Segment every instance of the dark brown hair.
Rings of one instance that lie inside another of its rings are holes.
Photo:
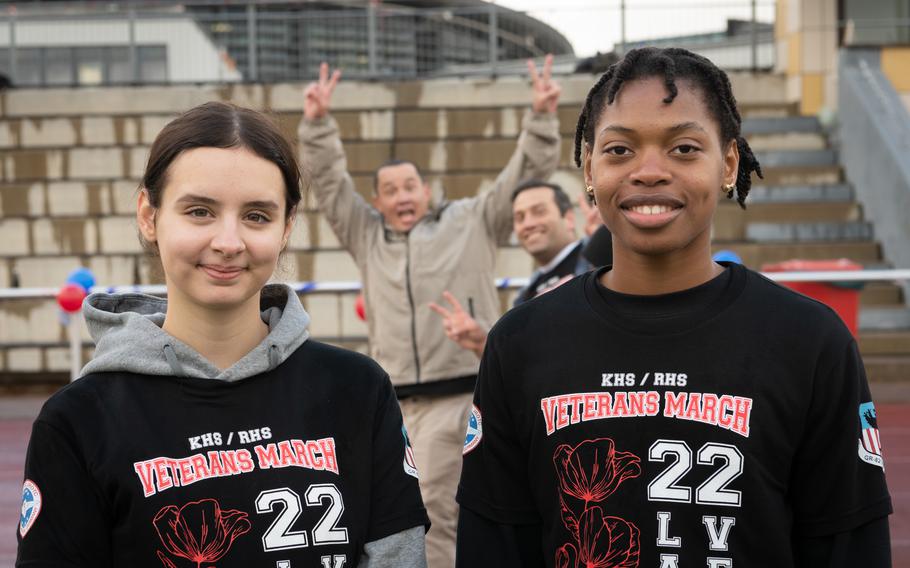
[[[302,198],[300,169],[292,146],[274,123],[261,113],[225,102],[208,102],[188,110],[166,125],[157,136],[151,148],[147,166],[140,186],[147,191],[149,202],[154,208],[159,208],[170,165],[184,151],[200,147],[227,148],[245,148],[258,156],[275,164],[281,172],[284,181],[286,202],[285,215],[289,219]]]
[[[553,193],[554,201],[558,208],[560,215],[564,216],[568,210],[572,208],[571,200],[565,192],[562,187],[557,184],[543,181],[538,179],[530,179],[518,185],[513,191],[511,195],[511,202],[514,203],[518,195],[524,191],[531,189],[544,188],[549,188]]]
[[[381,164],[374,172],[373,183],[374,194],[378,194],[379,182],[379,174],[381,170],[388,167],[392,167],[405,164],[408,164],[414,167],[416,173],[421,182],[423,182],[423,176],[417,164],[410,160],[398,159],[390,159]]]

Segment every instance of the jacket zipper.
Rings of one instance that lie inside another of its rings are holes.
[[[411,283],[410,272],[410,241],[409,236],[406,240],[406,286],[411,315],[411,331],[412,347],[416,372],[416,382],[420,384],[420,365],[417,344],[416,315]]]

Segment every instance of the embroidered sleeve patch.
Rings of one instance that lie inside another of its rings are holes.
[[[24,538],[28,532],[34,525],[40,513],[42,506],[42,496],[40,490],[33,481],[26,479],[23,485],[22,492],[22,498],[20,514],[19,529],[20,535]]]
[[[405,451],[403,463],[404,471],[409,475],[416,478],[419,478],[417,466],[413,451],[405,426],[402,424],[402,432],[405,444]]]
[[[472,406],[472,410],[468,419],[468,423],[464,442],[463,455],[465,455],[472,451],[480,442],[482,438],[482,418],[480,410],[476,406]]]
[[[879,431],[877,424],[876,414],[873,402],[860,403],[859,410],[859,417],[862,430],[858,446],[858,454],[860,459],[866,463],[883,468],[884,470],[884,462],[882,454],[882,445]]]

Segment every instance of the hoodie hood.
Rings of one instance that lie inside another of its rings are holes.
[[[237,381],[274,369],[290,356],[309,336],[308,327],[310,318],[293,289],[284,284],[269,284],[262,289],[261,300],[261,318],[269,327],[269,334],[262,342],[229,368],[220,370],[195,350],[162,330],[167,306],[167,299],[141,294],[116,294],[96,293],[88,296],[82,308],[89,332],[96,344],[95,355],[82,370],[80,376],[100,372],[128,372],[141,374]]]

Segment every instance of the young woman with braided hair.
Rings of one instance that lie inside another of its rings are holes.
[[[684,50],[647,48],[631,51],[603,75],[589,93],[577,126],[575,157],[603,219],[613,235],[613,265],[589,273],[510,311],[491,331],[481,367],[466,442],[460,488],[458,566],[652,567],[890,566],[887,516],[891,510],[874,410],[855,340],[832,309],[777,285],[739,265],[717,264],[710,257],[711,222],[720,197],[734,197],[744,208],[753,172],[761,175],[759,164],[740,132],[741,120],[728,77],[707,59]]]

